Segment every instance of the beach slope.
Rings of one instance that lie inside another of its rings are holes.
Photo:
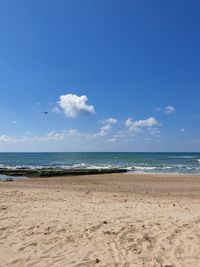
[[[158,266],[168,267],[177,266],[200,267],[200,176],[124,174],[104,174],[100,175],[56,178],[42,178],[8,182],[0,182],[0,266],[83,266],[113,266],[126,267],[131,266],[144,267]]]

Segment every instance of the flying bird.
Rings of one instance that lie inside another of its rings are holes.
[[[42,112],[43,114],[47,115],[48,113],[49,112],[46,111]]]

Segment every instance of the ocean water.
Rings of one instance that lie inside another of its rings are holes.
[[[11,169],[24,168],[28,168],[32,169],[37,168],[55,168],[68,169],[72,168],[85,169],[94,169],[124,168],[131,172],[133,171],[137,172],[154,173],[185,173],[200,174],[200,153],[129,153],[115,152],[103,153],[101,152],[97,153],[93,152],[89,153],[79,152],[81,153],[0,153],[0,168],[7,168]],[[0,175],[1,180],[4,177]]]

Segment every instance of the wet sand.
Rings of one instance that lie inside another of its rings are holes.
[[[200,176],[176,175],[113,174],[105,175],[100,175],[54,178],[40,178],[9,182],[0,182],[0,266],[79,266],[122,266],[126,267],[131,266],[141,267],[162,266],[168,267],[177,266],[200,267]]]

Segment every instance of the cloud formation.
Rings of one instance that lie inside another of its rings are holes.
[[[185,128],[181,128],[180,131],[181,132],[185,132]]]
[[[159,112],[163,112],[168,115],[169,115],[176,112],[175,108],[173,106],[169,105],[163,108],[159,107],[155,108],[155,111]]]
[[[133,120],[133,118],[129,118],[125,121],[125,125],[128,129],[128,131],[123,130],[119,131],[113,135],[110,135],[114,126],[118,123],[118,119],[112,118],[104,119],[102,122],[103,125],[95,132],[82,132],[75,129],[70,129],[59,131],[51,131],[46,134],[42,135],[34,135],[26,132],[24,136],[15,137],[9,136],[4,134],[0,135],[0,143],[12,143],[10,144],[16,143],[20,144],[25,143],[23,144],[44,143],[61,143],[65,144],[73,142],[92,142],[95,140],[103,140],[109,143],[114,143],[119,140],[123,141],[130,141],[135,134],[139,132],[147,132],[150,136],[154,135],[156,137],[160,136],[160,131],[159,126],[161,125],[154,117],[150,117],[142,120]]]
[[[59,132],[53,131],[53,130],[46,134],[47,135],[36,136],[38,135],[33,136],[30,132],[26,132],[26,135],[21,137],[12,137],[4,134],[0,135],[0,143],[20,143],[41,142],[48,142],[75,141],[84,141],[82,140],[88,141],[107,136],[111,130],[113,125],[117,123],[117,119],[110,118],[103,121],[105,122],[103,123],[108,122],[100,128],[98,132],[93,133],[79,132],[79,131],[75,129],[63,130]]]
[[[38,136],[36,135],[34,136],[32,135],[20,137],[12,137],[4,134],[0,135],[0,143],[17,143],[36,142],[42,142],[57,141],[61,141],[66,140],[73,139],[77,137],[85,137],[90,136],[85,133],[78,132],[76,129],[71,129],[67,130],[63,130],[59,132],[53,131],[51,131],[45,135]]]
[[[165,109],[164,107],[165,113],[169,115],[170,114],[175,113],[175,108],[174,107],[169,105],[170,106],[166,106]]]
[[[156,126],[160,126],[160,124],[154,117],[150,117],[147,119],[135,121],[134,122],[133,118],[128,118],[125,122],[125,124],[128,128],[129,132],[133,133],[137,133],[142,131],[142,129],[146,128],[150,130],[152,126],[153,127]]]
[[[107,124],[105,125],[100,128],[100,132],[96,135],[99,136],[105,136],[109,133],[111,129],[111,125],[109,124]]]
[[[105,125],[101,127],[99,133],[95,134],[97,136],[103,136],[101,137],[108,135],[108,134],[112,128],[112,126],[116,124],[118,122],[117,119],[113,118],[109,118],[105,120],[104,119],[104,123]]]
[[[74,94],[65,94],[67,95],[62,95],[61,94],[60,99],[58,102],[59,107],[62,109],[67,117],[76,117],[89,115],[94,113],[95,111],[94,106],[92,105],[87,105],[87,103],[86,103],[88,100],[87,96],[83,95],[82,96],[78,96]],[[54,110],[55,112],[55,109]]]
[[[3,134],[1,135],[0,136],[0,142],[15,142],[15,139],[7,135]]]
[[[108,143],[114,143],[118,140],[117,139],[113,137],[113,138],[110,139],[109,138]]]
[[[61,111],[59,107],[55,106],[54,106],[52,110],[52,112],[57,113],[61,113]]]
[[[113,118],[107,118],[109,119],[105,120],[105,122],[110,124],[113,125],[117,123],[119,121],[117,119]]]
[[[22,143],[28,139],[25,137],[15,137],[9,136],[5,134],[1,134],[3,135],[0,135],[0,143]]]

